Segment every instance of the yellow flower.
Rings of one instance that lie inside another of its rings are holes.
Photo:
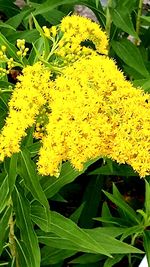
[[[69,160],[76,169],[82,170],[84,164],[88,159],[95,158],[99,156],[107,155],[111,141],[112,126],[109,121],[108,112],[110,113],[107,98],[116,87],[117,81],[124,80],[123,74],[118,71],[113,61],[104,56],[89,56],[88,58],[84,58],[76,62],[71,66],[65,68],[62,75],[56,78],[54,85],[55,87],[51,89],[51,98],[49,104],[52,112],[49,115],[49,122],[46,128],[47,135],[42,138],[43,145],[41,149],[38,164],[39,173],[54,175],[58,173],[62,161]],[[111,80],[109,69],[113,74]]]
[[[51,99],[49,103],[52,112],[49,115],[49,122],[46,128],[47,133],[42,139],[43,146],[40,151],[38,165],[39,173],[46,175],[58,175],[62,161],[69,160],[76,169],[82,170],[84,164],[87,160],[99,157],[107,157],[111,158],[119,163],[129,163],[142,177],[150,173],[150,160],[149,156],[150,150],[150,105],[148,101],[150,101],[150,97],[141,90],[134,88],[130,82],[126,81],[124,76],[117,68],[114,61],[104,56],[90,56],[79,60],[72,65],[65,68],[62,76],[56,78],[54,83],[55,87],[51,91]]]
[[[30,48],[25,48],[25,39],[17,39],[17,44],[16,44],[19,49],[19,51],[17,51],[17,55],[20,56],[21,56],[25,57],[29,49]]]
[[[39,159],[37,163],[39,172],[43,175],[51,175],[58,176],[60,172],[62,162],[68,160],[77,170],[82,171],[85,161],[99,157],[108,157],[120,163],[126,163],[132,166],[135,171],[142,177],[150,173],[150,96],[140,89],[134,88],[132,84],[126,80],[122,72],[119,71],[114,61],[107,56],[107,49],[108,43],[106,35],[96,24],[87,19],[76,16],[71,16],[63,19],[59,28],[63,34],[55,48],[55,56],[62,56],[62,62],[67,64],[61,69],[61,73],[51,73],[50,69],[39,62],[31,66],[24,67],[22,75],[18,77],[19,80],[16,85],[9,104],[9,113],[4,126],[0,134],[0,160],[2,161],[5,157],[9,157],[14,153],[19,152],[22,138],[26,135],[26,129],[35,125],[35,131],[34,136],[41,139],[42,146],[39,152]],[[96,50],[94,51],[89,47],[82,46],[83,41],[92,41]],[[25,52],[24,41],[19,40],[17,44],[19,50]],[[55,37],[57,28],[53,28],[47,33]],[[0,57],[4,57],[4,53],[1,49]],[[10,60],[10,66],[14,62]],[[98,55],[102,53],[106,55]],[[45,27],[45,34],[47,30]]]
[[[55,52],[57,56],[58,55],[64,59],[64,63],[69,62],[73,62],[77,60],[82,56],[88,56],[86,55],[93,54],[96,50],[96,52],[107,55],[108,53],[108,41],[106,33],[102,31],[102,30],[98,24],[94,22],[87,18],[82,17],[75,15],[71,15],[73,16],[68,16],[63,18],[61,23],[60,26],[60,31],[64,34],[58,43],[58,48]],[[89,43],[86,48],[86,46],[85,42],[89,42]],[[95,46],[95,51],[93,50],[92,45]]]
[[[30,127],[35,123],[35,119],[38,114],[41,107],[46,103],[49,96],[49,90],[50,82],[49,84],[50,75],[50,71],[45,68],[40,62],[39,62],[32,66],[27,66],[23,71],[23,75],[18,77],[19,81],[16,85],[9,104],[9,114],[6,120],[5,126],[4,126],[0,135],[0,158],[1,162],[5,157],[10,157],[13,153],[17,153],[20,149],[20,144],[22,139],[26,134],[26,129]]]

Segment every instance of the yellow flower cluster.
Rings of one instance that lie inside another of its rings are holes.
[[[38,163],[39,173],[47,175],[58,175],[62,161],[69,160],[76,169],[83,170],[83,165],[88,159],[92,159],[98,157],[108,157],[120,163],[129,163],[142,177],[150,172],[150,160],[149,156],[150,150],[150,105],[149,103],[150,97],[141,90],[134,88],[130,82],[126,81],[124,76],[117,68],[114,61],[105,56],[96,55],[98,56],[90,56],[74,63],[73,65],[64,69],[63,74],[55,80],[54,86],[51,90],[51,97],[50,106],[52,111],[49,115],[49,122],[46,128],[47,134],[42,140],[43,145],[40,151],[40,155]]]
[[[25,45],[25,39],[17,39],[17,46],[19,49],[19,51],[17,51],[17,55],[23,57],[25,57],[29,49],[30,48],[26,48]]]
[[[99,25],[87,18],[78,16],[77,15],[73,15],[72,17],[68,16],[63,18],[59,28],[60,32],[60,36],[62,35],[58,43],[58,47],[55,52],[55,54],[59,56],[63,59],[63,63],[65,63],[69,62],[69,63],[73,62],[77,60],[81,57],[89,55],[94,53],[93,46],[98,53],[107,55],[108,53],[108,40],[106,35],[101,29]],[[89,42],[87,46],[85,42]]]
[[[23,75],[18,77],[19,81],[16,85],[11,99],[9,103],[9,114],[6,120],[5,126],[4,126],[0,135],[0,160],[3,161],[5,157],[10,157],[14,153],[19,152],[20,148],[20,143],[22,139],[26,134],[26,129],[34,124],[36,117],[39,113],[40,108],[45,104],[49,95],[49,91],[50,81],[49,83],[50,75],[50,71],[45,68],[39,61],[33,66],[27,66],[23,71]]]
[[[52,26],[50,29],[45,26],[43,26],[44,35],[48,38],[51,39],[51,38],[55,38],[56,34],[57,34],[57,30],[56,26]]]
[[[2,64],[7,65],[7,69],[3,67],[0,67],[0,78],[3,78],[3,76],[7,75],[9,72],[14,66],[14,62],[13,58],[8,58],[6,54],[6,46],[2,45],[0,51],[0,63],[4,63]]]
[[[107,56],[107,47],[108,43],[106,35],[101,30],[98,25],[85,18],[81,18],[77,16],[72,16],[63,19],[60,28],[63,33],[62,39],[58,42],[59,46],[56,53],[64,53],[61,58],[71,55],[68,59],[69,64],[65,67],[61,69],[61,73],[51,73],[50,69],[39,62],[23,69],[23,73],[18,78],[19,80],[16,85],[9,104],[9,113],[4,126],[0,134],[0,161],[19,151],[22,138],[26,135],[27,127],[35,126],[35,137],[41,139],[42,146],[39,152],[38,171],[43,175],[51,175],[58,176],[60,172],[61,162],[68,160],[77,169],[82,171],[85,161],[99,157],[107,157],[117,161],[119,163],[125,163],[129,164],[143,177],[150,173],[150,97],[141,90],[134,88],[132,84],[126,80],[122,72],[119,71],[114,61]],[[89,48],[82,47],[81,43],[86,40],[92,41],[96,48],[96,52]],[[75,54],[78,55],[77,61],[72,60]],[[24,47],[21,43],[17,45],[24,51]],[[106,55],[98,55],[102,53]]]

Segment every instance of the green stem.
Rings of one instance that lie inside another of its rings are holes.
[[[46,60],[47,62],[53,54],[56,49],[57,49],[58,45],[57,43],[55,44],[54,44]]]
[[[8,89],[4,90],[0,89],[0,94],[5,93],[10,93],[14,91],[10,89]]]
[[[112,1],[113,0],[107,0],[106,16],[106,24],[105,29],[108,36],[109,37],[110,37],[110,33],[111,25],[112,21],[109,8],[111,7]]]
[[[30,15],[29,18],[28,22],[29,26],[29,30],[32,30],[33,28],[33,22],[32,15]],[[26,1],[27,5],[27,6],[31,7],[31,5],[30,0],[28,0]]]
[[[142,14],[143,0],[139,0],[138,10],[136,22],[136,32],[138,36],[139,34],[140,28],[141,16]],[[139,43],[139,39],[135,39],[135,45],[138,45]]]
[[[29,26],[29,30],[32,30],[33,28],[33,22],[32,15],[29,16],[29,22],[28,20]]]
[[[131,246],[134,246],[135,240],[138,236],[139,234],[138,232],[136,235],[135,233],[132,237],[131,242]],[[129,267],[132,267],[132,260],[131,255],[130,253],[128,257]]]
[[[11,254],[13,261],[17,262],[16,263],[16,267],[19,267],[18,258],[18,256],[16,248],[16,244],[14,231],[14,227],[15,223],[13,219],[13,214],[11,213],[9,220],[9,246]]]
[[[48,62],[42,59],[39,60],[45,64],[45,66],[46,66],[50,68],[50,70],[54,71],[56,73],[62,74],[62,73],[61,69],[63,68],[59,68],[54,66]]]

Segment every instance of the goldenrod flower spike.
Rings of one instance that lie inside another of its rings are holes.
[[[63,18],[61,22],[60,27],[61,30],[64,34],[63,38],[71,43],[75,41],[75,37],[79,45],[81,44],[81,42],[88,40],[92,41],[95,45],[97,53],[98,52],[104,54],[108,54],[108,41],[106,33],[103,31],[97,23],[91,21],[90,19],[83,17],[75,15],[71,16],[68,16]],[[73,40],[70,39],[73,38]]]
[[[64,34],[59,43],[58,53],[64,54],[68,51],[66,55],[68,64],[61,69],[61,73],[57,74],[51,76],[50,67],[45,67],[42,63],[38,62],[32,66],[28,66],[23,69],[23,75],[18,77],[19,81],[16,85],[9,104],[9,114],[0,135],[0,160],[2,161],[5,157],[9,157],[20,150],[20,144],[22,139],[26,134],[26,129],[35,124],[35,132],[34,136],[41,139],[42,146],[39,152],[38,169],[40,174],[58,176],[60,172],[61,163],[67,160],[80,172],[83,168],[84,164],[87,160],[99,157],[107,157],[117,161],[119,163],[126,163],[132,166],[134,170],[138,172],[142,178],[150,173],[150,96],[140,89],[134,88],[132,84],[126,80],[122,72],[119,71],[113,60],[108,58],[107,53],[107,37],[96,24],[87,19],[73,16],[68,18],[64,18],[60,27]],[[95,52],[90,48],[85,48],[80,45],[82,40],[88,40],[89,36],[97,48]],[[18,47],[24,51],[24,41],[18,41]],[[5,52],[1,48],[2,58]],[[74,61],[76,55],[78,60]],[[98,55],[102,53],[107,55]]]
[[[5,157],[10,157],[14,153],[19,152],[20,148],[20,144],[22,139],[26,134],[26,129],[31,126],[35,123],[35,119],[38,114],[40,109],[46,102],[49,95],[49,90],[50,82],[49,84],[50,75],[50,71],[45,68],[39,61],[33,66],[27,66],[23,71],[23,75],[18,77],[19,81],[16,85],[9,104],[9,114],[6,120],[5,126],[4,126],[0,135],[0,160],[3,161]]]
[[[68,16],[62,19],[62,21],[60,25],[60,30],[63,34],[62,38],[61,39],[58,44],[58,48],[56,52],[56,54],[60,56],[66,60],[66,62],[77,61],[75,60],[80,59],[81,56],[86,56],[95,52],[94,51],[91,47],[86,47],[82,44],[86,41],[90,41],[94,44],[96,52],[107,55],[108,53],[108,41],[106,33],[102,31],[102,30],[98,24],[94,22],[87,18],[82,17],[75,15],[72,16]]]
[[[84,164],[87,160],[99,157],[107,157],[111,158],[119,163],[128,163],[143,177],[150,172],[150,159],[149,155],[150,151],[150,105],[149,103],[150,97],[141,90],[134,88],[130,82],[126,81],[122,73],[117,68],[114,61],[104,56],[89,56],[88,58],[84,58],[76,62],[71,66],[65,68],[62,76],[55,79],[55,88],[51,90],[51,97],[50,106],[52,111],[49,115],[49,122],[46,128],[47,135],[42,138],[43,145],[40,151],[38,166],[39,172],[44,175],[58,175],[62,161],[69,160],[76,169],[82,170]]]

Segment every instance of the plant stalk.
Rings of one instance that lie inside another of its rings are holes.
[[[105,29],[108,37],[110,37],[110,33],[111,25],[112,21],[109,8],[111,7],[112,1],[113,0],[107,0],[106,16],[106,24]]]
[[[8,89],[3,89],[5,90],[0,89],[0,94],[5,93],[12,93],[13,91],[14,90]]]
[[[9,246],[11,254],[13,259],[16,263],[16,267],[19,267],[18,258],[18,256],[16,248],[16,244],[14,231],[14,227],[15,223],[13,219],[13,214],[11,213],[9,220]]]
[[[32,30],[33,28],[33,20],[31,14],[29,17],[29,22],[28,20],[29,24],[29,30]]]
[[[140,28],[141,16],[142,14],[143,0],[139,0],[138,10],[136,22],[136,32],[138,36],[139,34]],[[139,39],[135,39],[135,45],[139,45]]]

